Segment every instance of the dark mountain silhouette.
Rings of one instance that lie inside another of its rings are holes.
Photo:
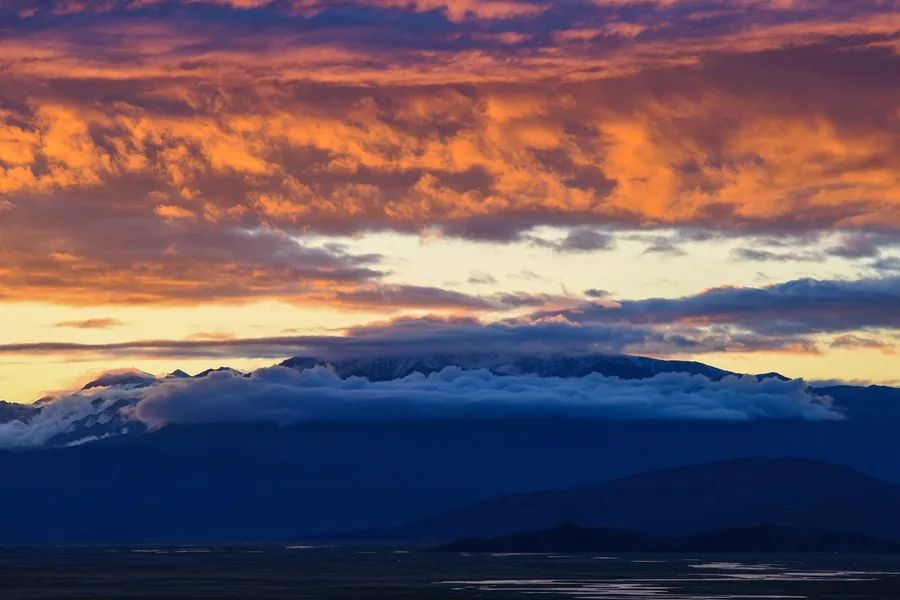
[[[0,543],[176,541],[255,541],[307,538],[329,531],[393,526],[505,495],[544,489],[595,489],[599,483],[655,469],[768,453],[776,456],[807,455],[844,463],[899,482],[897,421],[854,422],[760,421],[740,423],[665,421],[624,422],[556,419],[471,419],[459,421],[407,421],[387,423],[310,423],[287,426],[252,424],[173,426],[140,435],[106,439],[73,447],[0,453]],[[826,467],[827,472],[842,475],[840,484],[822,475],[818,489],[807,469],[787,469],[785,477],[801,478],[791,495],[796,514],[839,514],[834,529],[856,518],[867,527],[857,530],[885,535],[898,521],[894,502],[896,487],[850,471]],[[655,524],[636,517],[658,517],[662,525],[691,518],[690,531],[720,526],[701,520],[706,504],[690,502],[690,478],[663,477],[642,496],[644,509],[629,513],[635,518],[621,524],[585,523],[634,529]],[[538,528],[576,519],[565,516],[546,523],[510,521],[508,530],[464,529],[465,521],[449,521],[441,539],[489,535]],[[781,502],[775,493],[766,493],[765,478],[747,469],[746,500],[738,495],[733,507],[736,514],[753,507],[752,497]],[[759,518],[742,524],[778,521]],[[831,498],[838,504],[825,511]]]
[[[897,488],[855,472],[814,462],[751,462],[727,469],[712,466],[634,476],[655,469],[749,457],[804,456],[852,467],[889,481],[900,482],[900,401],[897,388],[842,386],[821,387],[850,418],[841,421],[767,420],[740,422],[562,419],[480,419],[370,423],[235,424],[168,426],[155,432],[119,412],[133,405],[152,376],[134,371],[119,371],[91,382],[95,386],[110,386],[111,403],[104,412],[78,421],[40,450],[0,451],[0,543],[283,540],[351,530],[343,536],[373,539],[452,539],[468,535],[491,536],[571,522],[668,534],[763,523],[898,537]],[[622,356],[560,356],[430,355],[345,361],[334,366],[340,374],[383,380],[419,371],[429,373],[453,364],[505,373],[527,373],[570,378],[596,372],[627,378],[645,378],[661,372],[684,371],[719,379],[730,373],[701,363]],[[0,403],[0,422],[30,419],[55,401],[48,398],[27,406]],[[322,363],[317,358],[295,358],[285,363],[298,369]],[[196,374],[200,378],[225,367]],[[532,493],[543,488],[564,491]]]
[[[33,405],[28,405],[0,400],[0,423],[3,423],[15,420],[23,420],[31,417],[40,409]]]
[[[282,366],[298,369],[305,369],[320,365],[330,365],[342,377],[354,376],[367,378],[373,381],[385,381],[405,377],[416,372],[431,374],[449,366],[486,369],[496,374],[535,374],[542,377],[581,377],[593,373],[624,379],[647,379],[661,373],[686,373],[704,376],[712,380],[719,380],[727,376],[740,376],[744,374],[722,369],[696,361],[666,360],[624,354],[546,355],[481,353],[455,354],[435,354],[421,355],[397,355],[335,360],[309,356],[296,356],[281,362]],[[837,407],[851,418],[878,418],[887,414],[900,418],[900,388],[885,386],[832,385],[828,386],[811,386],[812,393],[832,397]],[[786,381],[790,378],[776,372],[750,375],[759,379],[775,378]]]
[[[900,418],[900,388],[887,386],[873,385],[868,386],[836,385],[834,386],[821,386],[812,388],[817,394],[830,396],[834,401],[835,405],[852,418],[882,419],[887,417]]]
[[[442,552],[501,553],[539,553],[616,552],[650,552],[659,551],[666,539],[644,533],[608,528],[590,528],[576,524],[566,523],[553,528],[513,533],[493,538],[465,538],[437,546],[433,550]]]
[[[679,552],[704,553],[840,553],[869,554],[883,553],[900,554],[900,544],[854,533],[834,533],[810,529],[767,525],[713,530],[682,536],[656,536],[617,529],[584,527],[576,524],[565,524],[545,530],[516,533],[490,539],[466,539],[439,546],[434,550],[446,552],[503,553],[531,553],[630,552],[653,553]]]
[[[387,356],[331,361],[314,357],[295,357],[282,362],[283,366],[300,369],[329,364],[342,377],[356,376],[381,381],[403,377],[415,372],[432,373],[453,365],[469,368],[485,368],[497,374],[535,374],[539,376],[567,378],[597,373],[627,379],[645,379],[661,373],[680,372],[704,376],[714,380],[737,374],[697,362],[664,360],[624,355],[543,355],[482,353],[478,354],[432,354],[416,356]],[[124,421],[119,413],[123,408],[137,402],[141,396],[133,391],[167,380],[192,377],[180,369],[160,378],[131,368],[108,373],[84,385],[83,390],[109,386],[109,394],[119,394],[118,401],[105,408],[102,413],[84,418],[62,434],[51,437],[43,445],[56,447],[114,437],[142,435],[147,429],[139,423]],[[852,419],[882,420],[888,418],[900,420],[900,389],[883,386],[843,386],[811,387],[813,394],[832,397],[837,410]],[[28,421],[54,402],[56,398],[48,396],[26,407],[0,406],[0,423],[16,420]],[[201,378],[224,371],[240,375],[239,371],[224,366],[196,373],[192,378]],[[778,373],[765,373],[752,377],[787,379]]]
[[[202,371],[198,373],[193,376],[195,378],[201,378],[206,377],[214,373],[223,372],[232,373],[241,376],[242,372],[227,366],[221,366],[216,368],[210,368]]]
[[[780,526],[856,532],[900,541],[900,487],[850,469],[815,460],[814,459],[744,459],[661,470],[614,480],[599,486],[508,495],[411,523],[376,535],[401,539],[431,538],[436,539],[470,536],[484,537],[549,527],[562,522],[572,522],[593,527],[616,528],[658,534],[679,535],[701,530],[769,523]]]
[[[81,389],[86,390],[98,387],[119,386],[128,386],[139,387],[149,385],[155,382],[156,378],[151,374],[135,369],[126,369],[119,371],[114,371],[106,373],[84,385]]]
[[[458,366],[464,368],[484,368],[498,374],[515,374],[528,373],[546,377],[580,377],[591,373],[595,373],[627,379],[644,379],[660,373],[679,372],[704,375],[715,380],[735,373],[694,361],[664,360],[628,355],[597,354],[587,355],[537,355],[482,353],[453,354],[439,354],[383,356],[335,360],[304,356],[293,357],[282,362],[281,366],[302,369],[322,364],[330,364],[342,377],[353,376],[365,377],[373,381],[383,381],[401,378],[416,372],[427,374],[437,372],[448,366]],[[761,376],[784,377],[774,373]]]

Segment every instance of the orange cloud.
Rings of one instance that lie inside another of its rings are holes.
[[[572,8],[565,3],[501,0],[486,2],[379,0],[347,3],[346,11],[366,5],[371,24],[323,24],[309,16],[334,10],[325,3],[252,0],[209,0],[215,7],[151,0],[89,3],[69,0],[0,39],[0,225],[0,293],[10,298],[37,295],[64,302],[220,299],[272,296],[327,301],[381,283],[375,261],[315,251],[296,241],[305,235],[392,229],[510,240],[536,224],[594,224],[621,227],[703,227],[721,231],[816,231],[835,228],[900,228],[900,83],[884,75],[900,68],[891,40],[900,28],[900,10],[895,2],[633,2],[599,0]],[[249,27],[233,11],[256,11],[257,26]]]
[[[182,207],[174,205],[158,205],[154,208],[154,212],[158,215],[168,220],[179,219],[192,219],[197,216],[191,211]]]

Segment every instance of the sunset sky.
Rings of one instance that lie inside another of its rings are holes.
[[[135,367],[152,373],[229,366],[247,370],[302,353],[533,348],[543,351],[608,352],[694,359],[741,372],[778,372],[807,379],[897,383],[900,370],[900,0],[347,0],[3,0],[0,4],[0,399],[26,403],[112,368]]]

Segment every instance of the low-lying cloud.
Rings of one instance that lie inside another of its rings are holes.
[[[329,368],[321,366],[301,371],[285,367],[262,368],[246,376],[232,371],[213,372],[202,378],[164,378],[144,387],[123,384],[91,389],[60,397],[45,406],[30,422],[14,421],[0,425],[0,448],[41,446],[59,435],[77,433],[79,427],[111,424],[112,432],[102,429],[100,435],[114,435],[122,422],[157,428],[172,424],[341,422],[374,422],[391,420],[548,417],[620,419],[665,419],[742,421],[758,419],[796,419],[825,420],[842,418],[826,397],[813,396],[802,381],[730,376],[715,382],[704,376],[670,372],[642,380],[624,380],[595,373],[579,378],[542,377],[535,375],[498,375],[486,370],[464,370],[453,366],[429,375],[416,373],[398,380],[375,382],[359,377],[342,378]],[[85,436],[97,436],[97,430],[85,431]]]

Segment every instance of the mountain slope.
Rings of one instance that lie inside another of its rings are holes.
[[[659,534],[684,534],[700,530],[754,525],[760,523],[796,527],[857,532],[900,540],[900,487],[847,468],[809,459],[740,459],[731,461],[662,470],[615,480],[599,486],[504,496],[402,526],[387,534],[397,538],[446,538],[466,536],[490,536],[549,527],[562,522],[573,522],[588,526],[626,529]]]
[[[39,409],[33,405],[21,404],[0,400],[0,423],[4,423],[16,420],[26,420],[32,417]]]
[[[486,369],[496,374],[535,374],[542,377],[582,377],[592,373],[623,379],[647,379],[661,373],[685,373],[704,376],[714,381],[729,376],[744,375],[695,361],[669,360],[622,354],[550,355],[511,353],[505,354],[487,353],[378,356],[362,358],[334,360],[308,356],[296,356],[281,362],[282,366],[299,369],[329,364],[341,377],[362,377],[375,381],[387,381],[404,377],[414,373],[432,374],[450,365],[468,369]],[[813,394],[833,397],[836,407],[852,418],[878,418],[885,415],[900,417],[900,388],[885,386],[832,385],[811,387]],[[789,379],[777,372],[752,375],[758,379],[776,378],[783,380]]]
[[[835,405],[852,418],[865,418],[872,419],[895,418],[900,417],[900,388],[895,387],[875,385],[865,386],[843,385],[836,385],[832,386],[821,386],[812,388],[817,394],[831,397]]]
[[[132,436],[144,434],[148,428],[129,414],[147,391],[176,380],[200,380],[223,373],[249,377],[225,366],[191,375],[177,370],[161,378],[131,369],[111,371],[84,385],[80,392],[45,397],[29,406],[0,404],[0,425],[18,420],[27,426],[12,425],[12,441],[5,443],[4,447],[31,446],[57,447],[91,442],[112,437]],[[363,377],[375,382],[383,382],[405,377],[413,373],[434,373],[451,366],[467,369],[487,369],[499,378],[506,374],[558,378],[564,380],[581,378],[595,373],[633,382],[667,373],[685,373],[715,381],[737,374],[697,362],[663,360],[627,355],[552,355],[483,353],[479,354],[434,354],[411,356],[380,356],[332,361],[311,357],[295,357],[282,362],[285,367],[301,370],[329,364],[340,377]],[[900,420],[900,389],[883,386],[832,386],[808,389],[812,396],[828,396],[834,399],[835,412],[853,419],[865,419],[875,422],[888,418]],[[777,373],[754,375],[758,379],[786,379]],[[56,431],[44,426],[46,421],[57,422]],[[40,429],[34,437],[23,429]],[[820,406],[828,406],[828,399],[821,399]],[[802,385],[795,388],[803,391]]]
[[[816,456],[862,468],[900,482],[900,447],[896,421],[862,423],[786,421],[733,423],[661,421],[622,422],[561,419],[490,419],[369,423],[309,423],[286,426],[251,424],[171,426],[141,435],[111,438],[70,448],[0,452],[0,543],[179,541],[252,541],[311,537],[320,532],[391,526],[506,495],[541,489],[595,489],[602,482],[659,468],[760,454]],[[896,488],[861,476],[843,480],[860,491],[838,509],[872,517],[871,527],[897,524],[896,510],[887,514],[875,502],[896,492]],[[644,513],[680,520],[681,512],[667,511],[657,487],[644,504]],[[495,535],[485,528],[464,529],[456,520],[440,537],[447,540],[469,535]],[[510,532],[575,520],[562,518],[543,524],[510,523]],[[843,497],[844,491],[824,487],[822,493]]]

